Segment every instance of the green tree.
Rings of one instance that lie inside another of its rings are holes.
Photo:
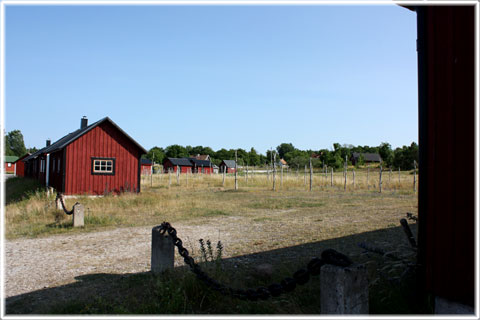
[[[177,158],[187,157],[189,156],[187,151],[185,147],[176,144],[168,146],[165,150],[165,153],[166,157]]]
[[[26,154],[27,150],[25,146],[23,136],[20,130],[13,130],[8,133],[5,138],[5,155],[11,155],[20,157]]]
[[[161,163],[159,164],[163,163],[163,161],[165,157],[165,150],[162,148],[156,146],[152,148],[151,148],[145,156],[145,158],[149,159],[153,161],[158,164]]]
[[[378,148],[378,152],[380,155],[382,159],[382,160],[387,167],[391,167],[393,163],[393,152],[389,143],[386,142],[382,142]]]
[[[279,157],[285,159],[285,154],[292,152],[295,150],[296,150],[292,143],[283,143],[278,146],[277,147],[276,149],[278,153]]]

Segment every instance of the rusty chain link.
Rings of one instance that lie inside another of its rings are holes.
[[[224,294],[228,294],[239,299],[254,301],[267,299],[271,297],[276,297],[284,293],[293,291],[297,285],[303,285],[308,282],[311,276],[316,276],[320,274],[320,268],[326,264],[330,264],[342,267],[348,267],[353,263],[348,257],[332,249],[327,249],[323,251],[320,258],[316,257],[310,260],[306,267],[298,270],[290,277],[286,277],[279,283],[274,283],[266,287],[261,286],[256,289],[238,289],[232,288],[220,283],[206,274],[199,266],[189,254],[188,250],[184,247],[181,239],[177,235],[177,231],[171,226],[169,222],[163,222],[160,226],[159,230],[161,234],[167,233],[171,238],[173,243],[177,248],[179,254],[183,257],[184,261],[190,268],[193,273],[211,288]]]
[[[60,199],[60,202],[62,206],[62,208],[65,213],[65,214],[70,215],[74,213],[74,206],[79,203],[77,201],[72,208],[72,210],[68,211],[65,206],[63,198],[63,195],[61,193],[57,193],[56,199],[54,200]]]

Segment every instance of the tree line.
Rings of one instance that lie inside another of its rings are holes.
[[[194,156],[198,154],[210,156],[212,163],[219,165],[222,160],[234,160],[236,150],[239,165],[260,166],[271,165],[274,155],[277,160],[284,159],[291,168],[308,166],[311,157],[313,167],[318,168],[322,168],[326,166],[338,169],[343,168],[346,158],[350,166],[353,152],[364,153],[377,153],[382,157],[382,166],[394,169],[409,170],[413,168],[414,161],[418,162],[418,146],[414,141],[408,146],[398,147],[393,150],[389,143],[384,142],[377,146],[373,147],[367,146],[355,146],[348,144],[344,144],[334,143],[332,149],[309,150],[301,150],[294,147],[292,143],[282,143],[273,150],[267,150],[265,155],[258,152],[252,147],[249,151],[242,149],[228,149],[223,148],[216,151],[209,147],[198,146],[194,147],[190,146],[181,146],[177,144],[171,145],[164,148],[155,146],[148,151],[143,157],[161,164],[166,157],[178,158]],[[22,157],[27,152],[33,153],[38,150],[35,148],[26,149],[23,136],[20,130],[14,130],[5,134],[5,155]],[[363,160],[361,157],[358,165],[363,165]]]
[[[164,148],[156,146],[150,149],[144,157],[161,164],[166,157],[177,158],[194,156],[198,154],[203,155],[209,155],[212,163],[218,165],[224,160],[234,160],[236,150],[239,165],[260,166],[271,165],[274,155],[277,160],[284,159],[290,167],[303,167],[309,163],[310,159],[312,160],[312,166],[316,168],[322,168],[326,166],[338,169],[343,168],[346,158],[349,165],[352,164],[351,160],[353,152],[364,153],[377,153],[382,157],[382,166],[394,169],[409,170],[413,168],[414,161],[418,162],[418,146],[414,141],[408,146],[399,147],[393,150],[389,143],[384,142],[379,145],[374,147],[366,146],[356,146],[345,144],[334,143],[332,149],[309,150],[301,150],[294,147],[292,143],[283,143],[277,146],[275,150],[267,150],[265,155],[258,152],[252,147],[249,152],[241,148],[237,149],[228,149],[223,148],[215,152],[211,147],[195,146],[181,146],[177,144],[171,145]],[[356,165],[364,165],[364,160],[361,156],[359,161]]]

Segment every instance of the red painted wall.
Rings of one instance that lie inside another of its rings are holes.
[[[8,173],[14,173],[15,167],[15,163],[9,163],[5,162],[5,172]],[[10,164],[10,167],[7,165]]]
[[[100,195],[109,192],[117,193],[129,190],[135,190],[140,191],[140,150],[110,123],[104,122],[70,144],[65,149],[65,194],[93,194]],[[115,175],[96,175],[92,174],[92,157],[96,157],[115,158]]]
[[[141,167],[141,174],[144,175],[150,175],[152,170],[152,165],[144,164],[142,164]]]

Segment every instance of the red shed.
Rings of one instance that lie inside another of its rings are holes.
[[[152,161],[148,159],[141,159],[141,174],[144,175],[151,175],[152,173]]]
[[[166,158],[163,163],[164,172],[170,172],[168,171],[177,172],[177,168],[179,168],[181,174],[182,173],[192,172],[193,164],[186,158]]]
[[[147,151],[128,135],[108,117],[102,119],[88,126],[88,121],[84,116],[81,120],[81,125],[79,129],[67,135],[50,145],[47,140],[47,146],[28,157],[24,160],[26,164],[26,175],[38,179],[47,186],[52,186],[59,192],[66,194],[88,194],[97,195],[130,191],[140,192],[141,155]]]
[[[16,156],[5,156],[4,161],[5,165],[5,173],[10,173],[14,174],[16,170],[15,171],[16,166],[15,164],[18,159],[18,157]]]
[[[29,156],[30,156],[30,153],[27,153],[16,161],[14,164],[15,164],[15,175],[23,177],[25,174],[25,164],[23,160],[24,159]]]
[[[235,173],[235,160],[224,160],[220,163],[219,168],[219,172],[222,173],[223,173],[225,169],[226,174],[227,173]]]

